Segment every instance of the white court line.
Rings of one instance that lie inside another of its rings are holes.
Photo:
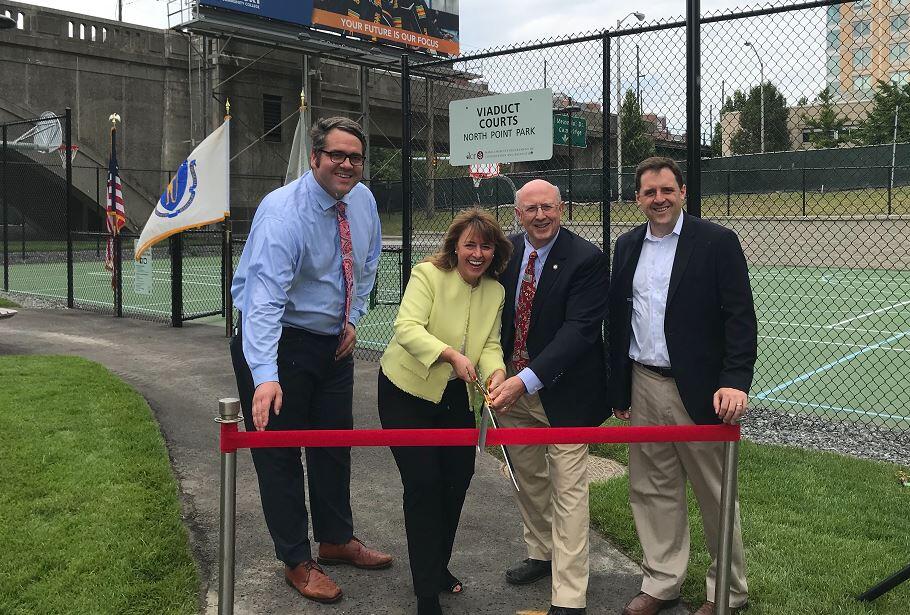
[[[828,325],[822,325],[770,320],[759,320],[759,324],[781,325],[805,328],[826,329]],[[896,331],[873,329],[846,327],[839,327],[843,331],[848,331],[894,335]]]
[[[392,325],[395,321],[382,321],[384,322],[371,323],[366,325],[358,326],[357,329],[358,331],[371,328],[382,326]]]
[[[67,299],[67,290],[64,288],[48,288],[25,291],[13,289],[11,284],[10,292],[17,292],[23,294],[39,295],[54,298],[58,298]],[[51,293],[60,293],[58,294],[49,294]]]
[[[867,312],[851,318],[826,326],[829,329],[834,328],[852,321],[860,319],[906,305],[910,304],[910,300],[906,301],[872,311]]]
[[[823,404],[817,404],[805,402],[799,402],[781,398],[765,397],[764,400],[795,405],[839,411],[850,413],[867,415],[872,416],[910,421],[910,417],[906,416],[894,415],[873,412],[856,409]]]
[[[854,344],[842,342],[820,341],[820,340],[796,338],[775,336],[758,335],[759,339],[765,339],[785,341],[790,341],[804,343],[809,343],[851,348],[866,348],[866,344]],[[877,349],[888,350],[892,350],[900,352],[910,352],[910,349],[903,348],[899,348],[892,346],[882,346]]]
[[[185,283],[197,286],[221,287],[221,283],[210,283],[193,280],[188,280],[184,279]],[[165,282],[170,283],[172,278],[170,276],[164,277],[153,275],[153,282]],[[110,277],[110,273],[100,272],[90,272],[85,275]],[[126,280],[133,280],[136,276],[133,274],[123,274],[123,278]]]
[[[844,277],[832,276],[827,274],[817,275],[768,274],[765,275],[761,274],[754,275],[750,273],[751,278],[762,282],[767,281],[772,281],[791,280],[805,282],[814,282],[820,284],[830,285],[837,284],[846,285],[850,284],[863,285],[878,285],[882,284],[891,285],[910,285],[906,279],[870,279],[867,277]]]
[[[750,274],[751,279],[759,282],[788,280],[810,282],[830,285],[835,284],[846,287],[864,287],[871,286],[875,287],[883,285],[887,287],[891,286],[901,288],[906,287],[910,287],[910,282],[897,280],[862,280],[858,279],[840,280],[824,280],[820,277],[788,276],[754,276]]]
[[[792,385],[807,380],[817,374],[849,361],[861,355],[893,342],[907,335],[910,331],[899,333],[887,339],[847,355],[811,371],[789,380],[783,383],[756,395],[756,399],[763,399],[768,396],[787,388]]]
[[[823,299],[843,302],[849,299],[855,299],[852,297],[845,297],[842,295],[813,295],[794,293],[782,293],[754,292],[753,294],[757,297],[790,297],[806,299]],[[862,298],[862,302],[870,303],[874,302],[879,303],[886,303],[893,302],[893,299],[874,299]]]
[[[840,313],[854,313],[854,310],[846,309],[799,309],[797,310],[800,314],[813,313],[823,314]],[[793,313],[798,306],[794,306],[794,308],[764,308],[762,305],[762,313],[785,313],[789,314]]]

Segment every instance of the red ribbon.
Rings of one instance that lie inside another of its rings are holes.
[[[220,448],[222,452],[234,452],[242,448],[398,446],[475,446],[478,438],[478,429],[311,430],[240,432],[236,424],[222,424]],[[730,441],[740,441],[740,425],[639,426],[548,428],[508,428],[490,429],[487,434],[487,445],[536,445],[582,443],[612,443]]]

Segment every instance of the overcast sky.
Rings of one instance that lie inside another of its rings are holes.
[[[590,31],[615,26],[616,20],[634,10],[645,9],[647,20],[680,17],[685,14],[685,2],[681,0],[655,0],[628,4],[613,0],[510,0],[461,0],[459,4],[461,39],[463,50],[468,51],[509,43],[521,42]],[[167,2],[163,0],[123,0],[124,21],[156,27],[167,27]],[[50,7],[112,19],[116,18],[117,0],[39,0],[31,4]],[[733,0],[704,0],[701,5],[704,13],[731,9],[738,4]],[[635,22],[631,17],[626,23]]]
[[[730,96],[735,89],[747,90],[759,83],[759,68],[753,50],[743,48],[743,42],[751,41],[763,56],[765,78],[777,86],[791,105],[802,95],[812,99],[824,86],[825,42],[825,9],[819,9],[705,25],[702,29],[702,100],[703,126],[708,127],[716,121],[722,93]],[[462,55],[492,47],[557,38],[615,27],[617,19],[626,17],[631,10],[644,9],[647,23],[684,18],[684,0],[656,0],[625,3],[613,0],[461,0],[459,6]],[[481,61],[460,67],[483,76],[494,91],[514,91],[549,86],[580,101],[602,101],[600,86],[600,42],[560,48]],[[681,133],[685,125],[685,30],[680,28],[623,37],[621,71],[623,90],[636,87],[635,46],[640,47],[639,83],[644,112],[666,117],[670,130]],[[160,28],[168,27],[167,0],[124,0],[124,21]],[[38,0],[35,4],[116,19],[117,0]],[[768,5],[797,4],[804,0],[702,0],[703,16]],[[618,107],[615,86],[617,44],[612,47],[610,106],[614,111]],[[623,21],[626,28],[638,23],[633,16]]]

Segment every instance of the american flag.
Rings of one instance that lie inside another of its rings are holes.
[[[125,212],[116,153],[116,128],[111,128],[111,149],[107,187],[106,208],[106,225],[108,234],[105,258],[105,266],[108,271],[114,272],[114,237],[118,235],[125,222]]]

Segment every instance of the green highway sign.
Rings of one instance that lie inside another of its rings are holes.
[[[566,113],[557,113],[553,115],[553,144],[565,146],[569,144],[569,115]],[[573,115],[571,118],[571,143],[572,147],[585,148],[586,146],[587,123],[585,118]]]

